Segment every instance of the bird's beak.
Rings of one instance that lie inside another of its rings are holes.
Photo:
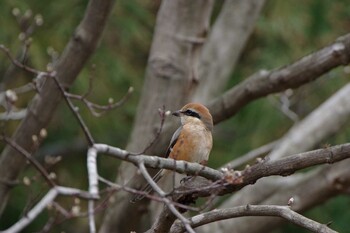
[[[181,111],[180,110],[172,112],[172,115],[179,117],[180,117]]]

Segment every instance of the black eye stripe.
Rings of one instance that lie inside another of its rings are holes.
[[[189,109],[183,112],[185,115],[195,117],[200,119],[201,118],[199,114],[196,112]]]

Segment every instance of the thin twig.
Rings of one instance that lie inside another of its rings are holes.
[[[94,63],[91,68],[92,70],[89,74],[89,83],[88,88],[84,94],[82,96],[83,100],[84,99],[89,95],[90,95],[91,92],[93,88],[93,82],[95,75],[94,76],[96,66]]]
[[[66,92],[65,91],[65,96],[71,99],[74,99],[82,101],[94,116],[99,117],[103,114],[108,111],[119,107],[123,105],[129,98],[134,90],[133,87],[129,87],[128,91],[127,92],[119,101],[115,103],[111,103],[107,105],[100,105],[92,102],[86,99],[86,92],[83,96],[79,95]],[[97,112],[96,110],[100,110],[102,112]]]
[[[245,154],[222,166],[223,168],[225,167],[231,169],[237,169],[237,168],[242,166],[248,164],[248,162],[254,159],[262,156],[265,154],[269,153],[280,141],[281,140],[277,140],[272,142],[271,142],[255,149]]]
[[[100,176],[99,177],[99,181],[100,181],[106,184],[115,190],[121,190],[134,194],[138,194],[143,195],[149,199],[159,202],[163,202],[163,200],[161,197],[147,193],[147,192],[142,191],[128,187],[127,186],[119,185],[108,180]],[[197,212],[201,210],[200,209],[195,207],[193,207],[176,202],[172,202],[173,205],[180,208]]]
[[[63,87],[60,83],[56,76],[53,73],[51,76],[55,82],[61,93],[68,106],[77,120],[82,129],[85,136],[88,142],[89,146],[91,146],[95,143],[93,138],[89,130],[81,116],[78,111],[80,110],[75,106],[73,104],[70,100],[66,95],[66,93]]]
[[[190,225],[190,223],[175,207],[168,198],[165,197],[165,192],[157,185],[148,172],[143,162],[140,162],[139,165],[139,169],[142,174],[147,181],[152,187],[162,198],[165,204],[169,209],[184,225],[187,231],[187,232],[191,233],[195,233],[195,232]]]
[[[160,125],[156,134],[153,139],[148,145],[142,152],[134,154],[134,155],[138,155],[146,153],[154,144],[158,139],[163,129],[164,124],[166,116],[165,106],[163,106],[162,109],[158,109],[158,113],[159,113],[161,119],[160,124]]]
[[[50,187],[52,187],[56,186],[55,182],[51,179],[48,173],[44,167],[28,152],[21,147],[15,142],[9,138],[5,136],[2,136],[2,140],[3,140],[15,150],[25,157],[39,172],[45,180]]]
[[[0,50],[2,50],[14,65],[24,70],[34,74],[38,75],[42,72],[35,69],[25,65],[18,61],[13,57],[12,56],[9,49],[2,44],[0,44]],[[47,74],[49,74],[48,72]]]

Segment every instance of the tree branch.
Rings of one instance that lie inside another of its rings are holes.
[[[264,155],[268,153],[279,144],[280,140],[276,140],[253,150],[245,154],[222,166],[222,167],[226,167],[231,169],[236,169],[241,166],[247,165],[250,161],[259,157],[263,157]]]
[[[195,233],[191,226],[190,225],[188,220],[183,216],[181,214],[175,207],[168,198],[165,197],[165,193],[155,182],[152,178],[147,171],[145,166],[143,162],[140,162],[139,165],[140,172],[141,172],[147,181],[158,194],[162,199],[165,205],[164,207],[165,211],[163,211],[157,220],[153,225],[149,232],[152,233],[157,233],[168,232],[171,226],[176,219],[177,218],[182,222],[187,232],[191,233]],[[167,217],[162,217],[162,216],[166,216]]]
[[[90,195],[91,194],[78,189],[59,186],[54,186],[56,187],[51,188],[49,192],[21,219],[13,225],[7,229],[3,231],[0,231],[2,233],[14,233],[19,232],[22,230],[34,220],[43,210],[47,208],[47,206],[51,204],[55,198],[59,195],[71,196],[75,196],[86,199],[96,199],[96,196]]]
[[[71,38],[58,62],[54,66],[59,82],[67,89],[72,84],[90,56],[97,46],[108,17],[113,5],[114,0],[98,1],[100,0],[90,0],[83,19],[77,28],[72,38]],[[38,147],[33,146],[33,141],[28,139],[34,135],[38,135],[41,129],[46,128],[56,108],[61,100],[61,95],[54,81],[46,78],[39,93],[34,98],[31,104],[28,108],[28,114],[23,120],[13,136],[13,140],[20,146],[31,153]],[[8,145],[3,151],[0,157],[0,177],[10,181],[15,180],[25,165],[25,159]],[[10,188],[6,185],[0,184],[0,216],[6,205]]]
[[[333,230],[324,225],[303,216],[292,210],[290,206],[263,205],[248,205],[244,206],[240,206],[231,208],[214,210],[195,216],[189,219],[192,227],[196,227],[213,222],[228,219],[239,217],[248,216],[275,216],[283,218],[297,225],[309,230],[313,232],[322,233],[333,233],[337,232]],[[185,232],[184,226],[180,223],[175,223],[171,229],[170,233],[176,233]]]
[[[312,81],[318,78],[332,69],[341,65],[347,65],[350,61],[350,33],[338,38],[335,42],[324,48],[300,59],[289,65],[270,71],[261,71],[251,76],[239,84],[227,91],[222,95],[211,102],[208,107],[213,115],[213,119],[216,124],[233,116],[244,106],[254,100],[267,95],[285,90],[289,88],[295,88]]]
[[[349,83],[336,92],[317,108],[313,111],[299,123],[294,125],[282,138],[279,145],[273,149],[271,153],[268,155],[270,159],[277,159],[291,153],[296,153],[305,151],[312,148],[323,140],[337,132],[347,121],[350,117],[350,83]]]
[[[327,163],[331,164],[345,159],[350,158],[350,143],[348,143],[331,147],[288,156],[277,160],[265,160],[241,171],[234,171],[228,170],[223,173],[196,163],[191,163],[183,161],[175,161],[172,159],[161,158],[156,156],[138,155],[133,155],[126,151],[121,149],[102,144],[95,144],[92,149],[99,153],[106,154],[122,160],[128,161],[136,165],[141,162],[145,164],[145,166],[158,169],[162,168],[176,171],[180,173],[185,173],[190,175],[201,176],[214,181],[221,180],[225,183],[218,194],[221,195],[235,191],[249,184],[255,183],[259,178],[276,175],[286,176],[304,168]],[[198,196],[210,196],[210,190],[204,188],[204,191],[198,192]]]

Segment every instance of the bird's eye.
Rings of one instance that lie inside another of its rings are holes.
[[[189,109],[188,109],[182,113],[186,114],[184,115],[195,117],[200,119],[200,115],[196,112]]]

